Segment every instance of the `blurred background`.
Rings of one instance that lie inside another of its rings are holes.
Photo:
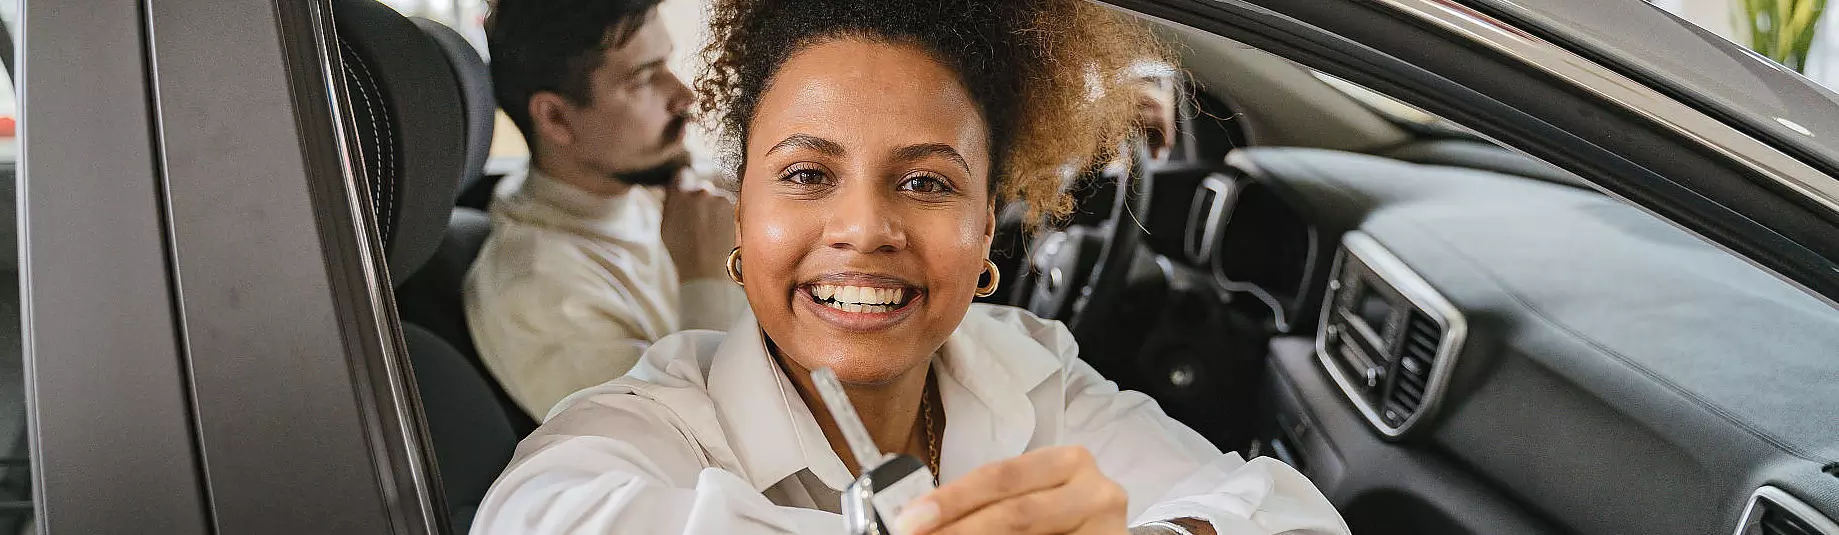
[[[672,68],[687,84],[691,82],[700,67],[695,59],[707,35],[703,0],[664,0],[660,6],[660,14],[675,42],[675,51],[670,62]],[[489,2],[485,0],[382,0],[407,16],[424,17],[453,27],[469,40],[489,63],[490,59],[483,23],[489,12]],[[491,159],[488,164],[487,175],[521,172],[527,158],[527,149],[518,131],[501,111],[496,128]],[[694,167],[705,170],[714,168],[712,134],[698,127],[690,129],[686,136],[686,143],[695,157]]]

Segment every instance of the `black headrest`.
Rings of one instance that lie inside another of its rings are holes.
[[[428,260],[440,243],[466,163],[464,114],[458,81],[440,45],[402,15],[375,0],[339,0],[334,13],[343,64],[347,98],[352,112],[346,121],[361,156],[363,173],[371,194],[377,224],[383,238],[392,281],[402,282]]]
[[[442,48],[457,79],[466,114],[466,170],[458,185],[456,195],[466,191],[483,176],[494,133],[496,105],[489,68],[474,46],[455,30],[436,21],[414,16],[411,21],[422,29]]]

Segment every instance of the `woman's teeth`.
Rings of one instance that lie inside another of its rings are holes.
[[[819,304],[832,308],[849,312],[884,313],[894,311],[907,302],[907,293],[905,289],[816,284],[812,286],[811,291]]]

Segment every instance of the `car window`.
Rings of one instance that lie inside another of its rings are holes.
[[[17,533],[30,531],[34,513],[32,498],[22,357],[17,233],[17,161],[18,149],[17,108],[11,68],[15,63],[10,56],[16,48],[16,25],[18,6],[17,1],[0,1],[0,23],[5,29],[5,54],[9,56],[4,65],[6,83],[0,83],[0,252],[8,260],[0,261],[0,533]]]
[[[1749,2],[1738,0],[1650,0],[1651,4],[1718,36],[1744,46],[1829,88],[1839,84],[1839,40],[1831,33],[1839,28],[1839,20],[1825,14],[1824,0],[1782,0],[1771,2]]]
[[[1731,452],[1721,436],[1759,437],[1785,452],[1831,443],[1833,426],[1804,415],[1828,413],[1836,364],[1827,348],[1839,342],[1839,308],[1687,230],[1685,218],[1669,220],[1591,186],[1613,191],[1616,172],[1587,172],[1588,184],[1535,158],[1568,164],[1552,149],[1498,135],[1524,154],[1469,141],[1377,137],[1351,150],[1329,142],[1362,129],[1322,117],[1330,98],[1301,101],[1240,99],[1239,113],[1257,123],[1283,117],[1311,126],[1317,135],[1235,150],[1226,159],[1237,175],[1199,184],[1188,207],[1189,237],[1214,241],[1184,252],[1221,293],[1268,306],[1245,324],[1307,318],[1269,342],[1273,411],[1250,450],[1290,462],[1338,500],[1353,533],[1383,531],[1438,508],[1488,520],[1487,528],[1406,527],[1408,533],[1700,531],[1738,519],[1729,503],[1758,490],[1742,474],[1781,463],[1800,473],[1818,474],[1825,460],[1803,462],[1792,454],[1730,454],[1715,467],[1647,464],[1661,450],[1685,459]],[[1318,81],[1400,124],[1439,125],[1450,122],[1373,90],[1411,95],[1379,84],[1364,87],[1330,76],[1278,77],[1246,60],[1261,53],[1214,36],[1172,32],[1189,68],[1209,91],[1301,95]],[[1510,498],[1440,502],[1451,487],[1470,477]],[[1409,452],[1411,462],[1453,467],[1416,477],[1392,461],[1369,462],[1362,451]],[[1583,436],[1596,462],[1571,466],[1529,453],[1572,447]],[[1657,145],[1614,149],[1621,158],[1687,157],[1684,151]],[[1503,119],[1444,112],[1475,132],[1500,132]],[[1212,326],[1198,322],[1187,333],[1148,335],[1152,339],[1198,339]],[[1336,420],[1365,421],[1366,432],[1336,433]],[[1561,92],[1540,92],[1537,97],[1587,110]],[[1178,397],[1158,398],[1172,416],[1188,409]],[[1474,84],[1491,98],[1508,98],[1512,89]],[[1435,40],[1399,40],[1443,54]],[[1185,356],[1156,355],[1141,362],[1188,362]],[[1694,166],[1734,184],[1711,166]],[[1400,502],[1424,508],[1399,514]],[[1417,432],[1423,440],[1387,440]],[[1574,135],[1599,137],[1585,125]],[[1218,215],[1201,218],[1209,201]],[[1523,515],[1527,528],[1507,528]],[[1611,527],[1624,520],[1643,529]],[[1644,511],[1623,518],[1609,511]]]

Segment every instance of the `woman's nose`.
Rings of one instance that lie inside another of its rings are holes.
[[[835,202],[829,208],[830,216],[825,229],[824,239],[834,248],[854,250],[861,253],[890,252],[901,250],[907,246],[907,238],[898,216],[880,195],[875,195],[871,188],[858,185],[847,194],[835,196]]]

